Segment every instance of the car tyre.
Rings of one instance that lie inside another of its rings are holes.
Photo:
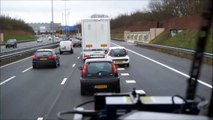
[[[85,96],[86,94],[82,87],[81,88],[81,96]]]
[[[33,69],[37,69],[38,67],[39,66],[33,65]]]
[[[58,62],[57,64],[56,60],[53,66],[55,68],[59,67],[58,66]]]
[[[125,67],[129,67],[129,63],[125,65],[127,66]]]
[[[61,54],[63,54],[63,52],[61,51],[58,52]]]
[[[74,51],[73,50],[72,48],[70,52],[72,55]]]
[[[120,87],[121,86],[117,87],[115,91],[116,93],[120,93]]]

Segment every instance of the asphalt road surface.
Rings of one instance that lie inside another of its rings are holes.
[[[1,72],[0,87],[1,92],[0,103],[1,110],[0,113],[0,117],[2,120],[6,119],[23,120],[41,120],[45,118],[49,120],[57,120],[56,114],[60,111],[72,110],[73,107],[83,102],[93,99],[93,96],[80,96],[80,82],[79,80],[81,72],[78,67],[83,65],[83,62],[81,58],[81,48],[74,48],[74,54],[66,54],[60,55],[61,66],[57,68],[50,68],[32,69],[32,58],[30,57],[2,67],[0,68]],[[177,57],[162,53],[137,47],[131,43],[112,41],[112,46],[123,46],[127,48],[130,59],[130,68],[122,67],[118,69],[121,85],[121,92],[129,92],[134,88],[145,91],[147,95],[154,96],[165,96],[180,95],[184,97],[187,85],[187,80],[191,64],[191,61],[187,59]],[[209,100],[211,94],[213,73],[213,67],[205,64],[202,67],[201,75],[199,80],[197,94]],[[84,107],[91,109],[93,108],[93,104]],[[74,116],[66,116],[71,118]]]
[[[48,38],[46,37],[42,37],[44,38],[40,38],[44,40],[41,42],[33,41],[29,42],[17,43],[17,48],[7,48],[6,50],[5,45],[1,45],[0,49],[2,49],[0,51],[3,52],[15,50],[25,48],[37,46],[43,45],[47,44],[52,43],[52,40],[48,40]],[[62,40],[61,39],[60,37],[59,39],[55,39],[55,42],[58,41]]]

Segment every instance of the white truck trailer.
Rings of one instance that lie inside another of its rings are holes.
[[[82,56],[83,60],[91,58],[98,58],[105,57],[105,52],[109,49],[110,45],[110,20],[107,18],[91,18],[87,19],[83,19],[81,22],[82,32]]]

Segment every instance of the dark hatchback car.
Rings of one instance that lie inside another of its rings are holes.
[[[80,79],[81,89],[81,95],[94,94],[92,93],[99,92],[114,92],[119,93],[120,91],[120,79],[118,76],[117,68],[116,67],[112,61],[111,59],[104,58],[101,58],[97,59],[88,59],[86,60],[84,65],[83,68],[79,68],[82,70],[82,74]]]
[[[15,39],[8,39],[6,44],[5,47],[7,48],[14,47],[12,48],[17,48],[17,40]]]
[[[37,50],[33,58],[32,65],[33,63],[33,68],[36,69],[34,68],[38,68],[42,66],[52,66],[56,68],[56,67],[60,66],[60,57],[56,54],[54,49],[40,49],[38,50]]]
[[[82,41],[77,39],[72,39],[73,45],[73,47],[81,47],[82,45]]]

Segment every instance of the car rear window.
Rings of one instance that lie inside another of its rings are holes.
[[[87,66],[87,74],[88,78],[90,75],[91,77],[94,76],[100,76],[113,75],[112,70],[112,64],[108,62],[96,62],[94,63],[88,63]]]
[[[48,51],[38,51],[40,52],[36,52],[35,55],[39,57],[42,56],[51,56],[52,54],[52,52]]]
[[[12,43],[17,41],[13,39],[12,39],[11,39],[6,42],[8,43]]]
[[[111,56],[116,57],[121,57],[127,55],[125,53],[125,49],[112,49],[111,52]]]

